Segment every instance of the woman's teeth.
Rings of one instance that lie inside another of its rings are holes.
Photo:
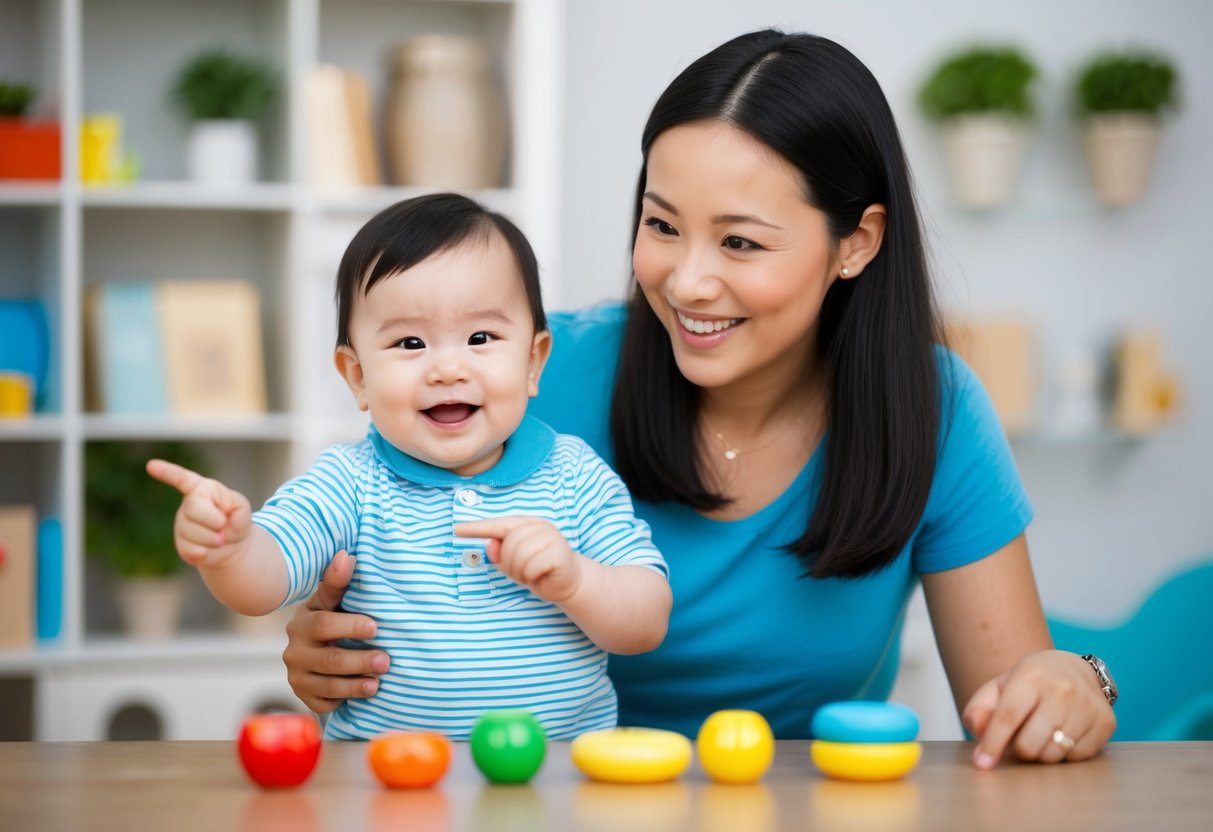
[[[720,320],[713,320],[709,321],[693,319],[680,312],[676,314],[680,323],[687,331],[698,334],[705,334],[718,332],[736,325],[743,320],[739,318]]]

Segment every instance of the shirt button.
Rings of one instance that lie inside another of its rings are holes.
[[[463,554],[462,561],[465,568],[478,568],[484,563],[484,554],[478,551],[468,551]]]
[[[477,505],[481,500],[480,496],[476,491],[469,489],[463,489],[458,492],[457,497],[460,503],[469,507]]]

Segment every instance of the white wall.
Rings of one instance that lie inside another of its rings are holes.
[[[639,139],[643,121],[661,89],[695,57],[737,33],[769,25],[827,35],[849,47],[872,68],[894,107],[914,171],[944,302],[974,311],[1009,308],[1021,311],[1038,325],[1044,373],[1068,350],[1099,348],[1122,324],[1151,323],[1164,329],[1168,356],[1186,382],[1186,419],[1171,430],[1138,442],[1016,443],[1017,458],[1038,514],[1028,534],[1042,596],[1049,613],[1109,624],[1129,614],[1157,581],[1187,564],[1213,556],[1213,396],[1213,273],[1206,256],[1213,196],[1213,159],[1207,151],[1213,132],[1213,55],[1206,46],[1213,28],[1213,5],[1195,0],[1086,0],[1060,3],[1036,0],[993,6],[961,0],[895,4],[868,0],[738,0],[571,2],[567,6],[564,157],[562,306],[575,306],[621,296],[626,289],[631,197],[640,160]],[[944,51],[977,38],[1017,42],[1035,57],[1044,74],[1038,89],[1041,115],[1014,204],[994,213],[966,215],[950,205],[939,142],[914,105],[915,91],[926,70]],[[1183,110],[1166,129],[1152,189],[1143,202],[1118,211],[1099,208],[1088,185],[1076,129],[1068,113],[1070,84],[1076,65],[1099,47],[1126,44],[1156,46],[1173,55],[1183,76]]]

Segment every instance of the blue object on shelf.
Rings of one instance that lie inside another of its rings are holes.
[[[94,324],[96,342],[94,347],[100,372],[99,386],[104,410],[110,413],[127,414],[164,413],[168,411],[167,377],[163,354],[164,349],[160,331],[155,284],[149,281],[113,281],[103,285]]]
[[[824,705],[816,711],[811,722],[811,734],[817,739],[840,743],[900,743],[913,741],[919,732],[919,721],[914,711],[905,705],[874,701],[841,701]]]
[[[34,403],[41,403],[45,400],[49,362],[49,330],[44,307],[40,301],[31,299],[0,299],[0,370],[19,371],[34,378]]]
[[[37,564],[36,569],[37,603],[36,621],[38,638],[42,640],[53,640],[59,636],[62,621],[63,575],[63,537],[61,523],[56,517],[45,518],[39,525],[37,532]]]
[[[1199,563],[1165,580],[1144,602],[1138,611],[1119,626],[1104,627],[1087,626],[1050,616],[1048,623],[1057,649],[1096,655],[1105,661],[1121,694],[1114,707],[1118,724],[1112,740],[1133,741],[1213,740],[1213,661],[1210,657],[1210,647],[1213,643],[1213,618],[1208,611],[1213,592],[1213,557],[1206,557]]]

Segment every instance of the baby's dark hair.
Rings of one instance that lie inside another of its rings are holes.
[[[507,218],[462,195],[450,192],[420,196],[399,202],[379,212],[358,231],[346,249],[338,269],[336,283],[337,325],[337,346],[349,346],[349,321],[357,291],[364,295],[381,279],[411,268],[436,253],[449,250],[476,234],[486,244],[494,233],[500,234],[512,251],[520,271],[531,314],[535,332],[545,331],[547,327],[542,301],[537,260],[526,236]]]

